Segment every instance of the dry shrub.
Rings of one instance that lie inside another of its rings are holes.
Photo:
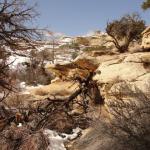
[[[11,126],[11,127],[6,130],[5,130],[1,133],[0,134],[1,138],[0,143],[0,149],[3,150],[30,150],[30,149],[34,150],[38,150],[38,149],[42,150],[46,150],[49,144],[48,138],[44,136],[43,131],[41,131],[41,130],[34,133],[25,127],[20,127],[20,128],[13,126]]]
[[[16,109],[19,108],[24,108],[29,106],[27,105],[29,105],[31,100],[33,100],[33,99],[32,95],[27,94],[23,94],[13,93],[9,96],[8,96],[6,100],[5,101],[5,102],[8,106]]]
[[[98,133],[95,134],[99,135],[98,134],[102,137],[106,139],[108,138],[111,143],[110,145],[105,144],[103,148],[100,149],[118,149],[125,150],[123,149],[134,150],[146,150],[150,149],[150,127],[149,129],[150,123],[150,99],[143,93],[137,88],[133,91],[130,87],[129,91],[130,95],[131,98],[131,93],[134,99],[135,100],[123,100],[120,93],[117,99],[112,99],[107,102],[107,104],[111,118],[111,120],[104,120],[104,118],[100,118],[100,119],[94,122],[94,128]]]

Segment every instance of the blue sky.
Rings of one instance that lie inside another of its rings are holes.
[[[118,18],[125,14],[134,12],[138,12],[141,16],[146,22],[148,24],[150,24],[150,10],[144,11],[140,8],[141,3],[145,0],[28,0],[32,3],[34,1],[38,3],[38,4],[37,8],[41,15],[40,16],[37,20],[39,27],[47,27],[51,30],[57,32],[66,33],[64,34],[72,36],[79,35],[83,35],[93,30],[100,30],[104,31],[106,26],[107,22]]]

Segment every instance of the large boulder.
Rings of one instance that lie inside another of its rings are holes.
[[[150,26],[146,28],[142,33],[142,43],[141,47],[144,49],[150,49]]]
[[[91,72],[92,72],[96,70],[98,66],[98,65],[93,63],[93,62],[88,59],[84,58],[80,59],[76,59],[74,62],[62,64],[47,64],[45,67],[46,71],[52,73],[56,74],[54,75],[56,76],[60,78],[60,79],[67,80],[73,80],[77,78],[86,79],[88,76],[90,71]]]
[[[102,62],[96,72],[97,72],[94,78],[95,81],[96,79],[99,83],[103,92],[105,98],[107,101],[109,93],[119,92],[118,93],[123,92],[119,90],[126,84],[130,85],[131,89],[136,93],[135,88],[139,90],[148,96],[149,96],[148,92],[150,89],[150,52],[138,52],[140,53],[126,54],[120,54],[117,59],[114,59]],[[126,91],[126,95],[130,94],[128,90],[123,90],[125,95],[125,91]]]

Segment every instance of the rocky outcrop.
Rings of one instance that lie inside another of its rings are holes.
[[[82,136],[78,139],[72,143],[69,149],[70,150],[109,150],[109,149],[114,147],[115,142],[109,137],[104,136],[104,135],[101,131],[101,125],[99,124],[97,124],[96,128],[94,127],[84,130]],[[120,149],[117,147],[119,150],[121,150],[121,147]]]
[[[137,89],[144,93],[145,95],[149,97],[150,83],[150,52],[127,53],[122,54],[114,53],[108,53],[104,54],[92,52],[90,53],[86,53],[80,56],[72,63],[60,65],[47,66],[47,70],[56,72],[57,76],[61,76],[59,75],[62,74],[63,78],[56,81],[50,84],[51,85],[44,86],[30,90],[31,95],[34,95],[35,99],[37,100],[49,98],[63,100],[67,98],[79,89],[79,84],[76,80],[79,76],[84,80],[88,75],[91,70],[97,74],[92,78],[99,84],[99,88],[105,100],[106,104],[107,100],[112,98],[112,94],[121,94],[123,98],[133,98],[133,95],[129,96],[132,90],[136,96]],[[79,106],[75,106],[77,109],[79,114]],[[126,84],[130,86],[130,90],[126,85]],[[41,100],[40,103],[36,102],[33,104],[40,104]],[[73,112],[77,112],[74,109]]]
[[[94,80],[97,80],[103,86],[107,92],[111,90],[111,89],[115,89],[117,85],[121,87],[124,83],[125,82],[129,84],[134,87],[135,86],[139,88],[139,90],[140,90],[146,94],[148,94],[148,92],[150,89],[150,83],[149,85],[150,77],[150,54],[149,52],[141,53],[143,52],[139,53],[118,55],[118,58],[102,62],[97,70],[97,73],[95,77],[94,76]]]
[[[39,128],[44,127],[61,132],[65,132],[69,133],[72,129],[78,126],[84,129],[88,127],[87,122],[89,123],[91,118],[96,120],[99,116],[107,118],[109,114],[108,102],[116,99],[121,95],[121,100],[124,99],[129,100],[138,98],[138,100],[145,97],[138,97],[139,91],[143,93],[146,97],[150,97],[149,93],[150,89],[150,52],[126,53],[122,54],[114,53],[91,52],[79,56],[73,63],[58,65],[50,65],[46,67],[47,71],[55,72],[57,77],[60,78],[49,85],[36,88],[30,89],[30,93],[34,98],[34,100],[28,103],[32,103],[35,108],[39,108],[39,117],[43,116],[43,112],[46,116],[47,120],[41,124],[40,124]],[[103,149],[104,144],[107,148],[107,143],[111,141],[111,144],[113,144],[112,140],[108,137],[102,136],[104,134],[100,132],[101,127],[97,126],[101,123],[95,122],[96,126],[93,126],[77,140],[69,146],[68,146],[70,150],[90,150],[90,149],[94,150]],[[97,107],[88,101],[84,101],[87,90],[90,94],[91,100],[95,99],[94,98],[91,91],[88,91],[93,86],[96,85],[93,83],[98,83],[99,87],[100,88],[96,87],[96,90],[100,89],[101,93],[105,99],[105,103],[104,107],[99,105]],[[29,134],[27,142],[30,148],[35,149],[41,145],[40,141],[44,142],[40,133],[35,134]],[[84,103],[88,103],[88,113],[83,110]],[[72,97],[76,100],[68,104],[64,103],[71,99],[69,98]],[[86,80],[89,76],[92,71],[92,77],[88,83],[86,83]],[[46,109],[51,113],[52,111],[52,115],[47,115]],[[81,94],[82,91],[82,95],[73,97],[76,94]],[[79,107],[82,107],[82,113],[79,111]],[[90,119],[85,117],[84,113],[88,116],[90,116]],[[34,145],[31,143],[40,143],[40,145]],[[26,149],[27,145],[23,145],[23,149]],[[38,123],[38,118],[33,120]],[[91,115],[95,114],[95,118]],[[111,121],[111,117],[107,120]],[[83,120],[87,120],[84,122]]]
[[[116,149],[123,149],[118,143],[116,143],[114,139],[109,137],[108,135],[105,135],[106,129],[102,130],[103,129],[101,120],[105,118],[107,123],[112,121],[111,111],[113,110],[109,106],[109,104],[111,101],[115,102],[118,98],[121,100],[129,100],[125,102],[129,102],[130,99],[132,103],[137,102],[134,104],[140,104],[142,100],[149,100],[150,94],[149,96],[150,86],[150,52],[140,52],[136,53],[129,53],[109,55],[107,54],[100,56],[80,56],[80,58],[85,57],[88,59],[92,60],[99,65],[98,69],[96,70],[96,74],[93,79],[93,80],[97,81],[102,94],[105,99],[105,103],[104,107],[101,108],[101,118],[97,118],[93,125],[88,129],[84,131],[82,136],[78,139],[72,143],[71,142],[70,150],[88,150],[111,149],[109,148],[115,149],[114,147],[116,146]],[[105,112],[105,117],[104,115]]]
[[[54,75],[56,76],[63,80],[76,80],[77,78],[81,78],[82,80],[86,79],[89,75],[90,72],[94,72],[97,68],[98,67],[97,64],[95,64],[88,59],[84,58],[80,59],[79,58],[74,61],[75,62],[63,64],[47,64],[45,67],[46,71],[52,73],[56,74]]]
[[[141,47],[144,49],[150,49],[150,27],[147,27],[142,33],[142,43]]]

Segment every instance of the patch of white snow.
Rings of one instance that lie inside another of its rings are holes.
[[[50,130],[48,129],[44,130],[44,134],[48,137],[50,143],[48,149],[49,150],[66,150],[64,143],[64,142],[75,139],[76,138],[80,135],[78,134],[81,134],[81,129],[79,128],[75,128],[77,129],[73,129],[73,134],[64,134],[66,133],[59,134],[55,131]]]

